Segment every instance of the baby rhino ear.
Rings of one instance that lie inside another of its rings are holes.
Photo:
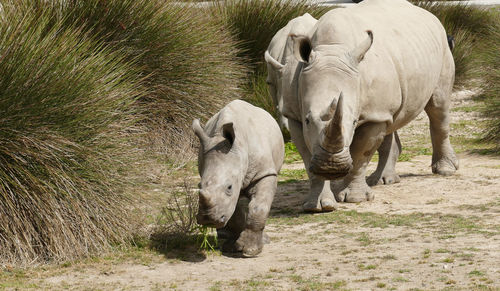
[[[195,119],[192,124],[192,128],[196,135],[199,139],[202,146],[205,146],[208,142],[209,138],[208,136],[203,129],[200,123],[199,119]]]
[[[231,145],[234,143],[235,138],[235,134],[233,124],[234,123],[230,122],[223,125],[222,129],[223,133],[223,137],[229,141]]]

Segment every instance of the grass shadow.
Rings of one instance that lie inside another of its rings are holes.
[[[149,248],[163,255],[168,259],[175,259],[188,262],[196,263],[203,262],[207,257],[206,252],[200,249],[200,235],[194,234],[167,233],[159,231],[151,235]],[[210,236],[209,239],[214,245],[216,240],[215,236]]]
[[[468,150],[468,154],[474,154],[478,155],[487,156],[498,157],[500,152],[500,148],[498,147],[494,148],[487,148],[473,149],[469,151]]]

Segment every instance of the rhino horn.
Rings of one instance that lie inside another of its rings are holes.
[[[285,66],[279,62],[271,56],[267,50],[266,51],[264,57],[265,57],[265,61],[269,64],[276,70],[280,70]]]
[[[200,190],[199,195],[199,205],[203,208],[207,209],[212,207],[211,201],[207,192],[203,190]]]
[[[338,100],[336,104],[336,108],[330,121],[326,127],[324,131],[324,137],[321,143],[321,147],[322,147],[329,152],[336,153],[342,151],[344,147],[344,142],[342,126],[343,114],[343,94],[341,93]],[[329,111],[333,113],[334,100],[330,106]]]
[[[202,127],[200,123],[199,119],[195,119],[192,124],[193,131],[194,131],[196,135],[199,139],[202,146],[203,147],[208,143],[209,137],[205,132]]]
[[[362,61],[366,53],[370,48],[373,42],[373,34],[371,30],[369,30],[365,32],[367,32],[368,36],[365,40],[356,47],[351,53],[352,56],[358,63]]]

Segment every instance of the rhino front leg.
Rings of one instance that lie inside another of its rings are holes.
[[[349,173],[343,178],[342,182],[335,183],[333,189],[337,201],[342,202],[351,202],[355,203],[369,200],[373,200],[374,197],[369,186],[368,185],[365,178],[366,168],[376,150],[380,145],[384,139],[385,135],[386,123],[372,123],[363,125],[357,128],[350,149],[353,162],[353,167]]]
[[[221,239],[226,240],[222,246],[222,252],[235,252],[236,250],[234,245],[236,241],[239,237],[241,233],[244,229],[246,224],[247,203],[240,199],[233,214],[225,227],[217,229],[217,236],[219,240]]]
[[[310,187],[309,196],[304,200],[303,207],[304,211],[309,212],[327,212],[332,211],[338,208],[338,205],[330,188],[330,182],[319,176],[312,174],[309,170],[309,165],[311,158],[311,154],[305,143],[302,126],[301,122],[289,119],[288,122],[289,129],[292,141],[296,146],[304,162],[309,179]]]
[[[395,170],[395,166],[399,156],[401,152],[401,145],[399,137],[396,131],[388,135],[386,135],[381,145],[377,150],[379,154],[379,159],[376,171],[370,175],[367,179],[367,184],[370,186],[381,184],[386,184],[386,185],[400,182],[400,178],[397,174]]]
[[[257,182],[247,190],[250,201],[244,229],[237,240],[235,246],[236,250],[242,252],[243,257],[254,257],[261,253],[264,244],[266,239],[264,235],[265,222],[266,222],[277,187],[277,176],[267,176]]]

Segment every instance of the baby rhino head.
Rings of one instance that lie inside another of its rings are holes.
[[[200,224],[218,228],[224,227],[233,214],[238,201],[244,175],[244,167],[248,162],[237,145],[235,131],[232,123],[227,123],[223,125],[221,130],[213,136],[209,136],[203,129],[200,124],[199,120],[194,120],[193,125],[193,129],[200,141],[201,145],[199,150],[198,169],[201,177],[199,197],[199,208],[196,221]]]

